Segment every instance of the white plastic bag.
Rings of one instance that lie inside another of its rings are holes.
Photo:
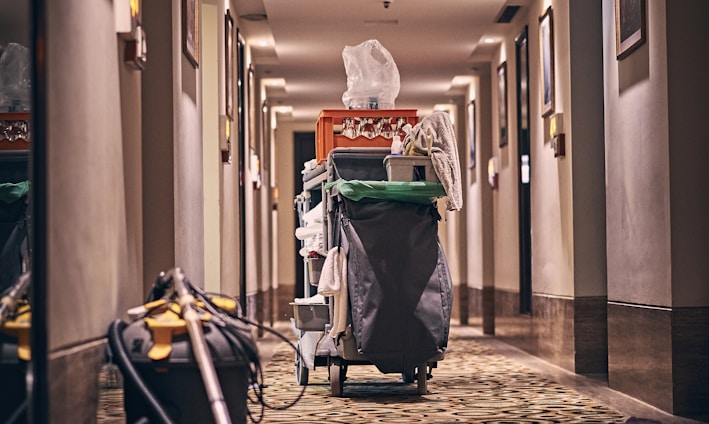
[[[31,67],[30,56],[28,48],[16,43],[9,43],[0,53],[0,112],[7,111],[20,111],[29,110],[31,91]]]
[[[342,101],[347,109],[394,109],[395,100],[399,93],[400,87],[399,71],[389,51],[383,47],[379,41],[372,39],[355,46],[346,46],[342,54],[347,76],[347,88],[342,97]]]

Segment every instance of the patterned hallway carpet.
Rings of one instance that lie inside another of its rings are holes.
[[[419,396],[416,383],[404,384],[399,374],[382,374],[374,365],[351,365],[348,370],[342,397],[331,396],[327,367],[319,366],[309,372],[309,386],[300,386],[296,383],[293,350],[285,343],[272,336],[258,340],[264,358],[263,397],[270,407],[263,411],[260,403],[249,403],[246,422],[279,423],[540,423],[624,423],[647,424],[661,422],[636,418],[611,407],[616,401],[597,400],[556,381],[553,373],[540,372],[535,365],[530,368],[513,353],[471,332],[469,328],[452,325],[447,355],[432,372],[427,394]],[[102,424],[126,424],[120,372],[115,368],[111,373],[105,370],[98,376],[101,387],[96,422]],[[661,414],[663,424],[682,424],[699,422]],[[285,323],[277,330],[296,342],[289,326]],[[245,417],[232,417],[233,422],[243,422]],[[255,398],[254,390],[249,390],[249,397]]]
[[[428,395],[418,395],[416,383],[404,384],[399,374],[382,374],[372,365],[349,366],[342,397],[331,396],[327,368],[323,366],[310,371],[308,385],[302,398],[293,406],[284,410],[266,409],[262,423],[455,423],[625,423],[630,417],[609,408],[581,394],[545,378],[468,338],[460,337],[453,327],[445,360],[438,363],[428,383]],[[264,398],[269,405],[279,407],[292,403],[303,389],[296,383],[294,369],[294,351],[284,344],[276,352],[264,370]],[[259,405],[250,405],[250,411],[256,420],[260,415]]]

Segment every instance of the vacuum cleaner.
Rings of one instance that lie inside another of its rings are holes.
[[[18,423],[27,421],[27,374],[31,357],[30,342],[31,316],[30,307],[27,295],[30,279],[29,272],[20,276],[14,285],[5,290],[0,298],[0,375],[2,379],[0,386],[0,423]]]
[[[124,403],[127,422],[199,423],[208,422],[220,423],[245,422],[248,414],[246,404],[249,385],[258,377],[258,351],[249,326],[237,318],[237,299],[207,294],[187,280],[179,268],[174,268],[158,277],[145,304],[127,311],[132,322],[115,321],[109,326],[108,338],[112,356],[123,374],[124,386]]]

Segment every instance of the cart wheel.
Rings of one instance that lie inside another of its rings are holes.
[[[344,381],[346,370],[346,365],[342,365],[340,360],[339,359],[333,359],[331,363],[329,368],[331,392],[333,396],[341,397],[343,394]]]
[[[402,382],[406,384],[409,384],[414,382],[416,378],[415,370],[413,370],[406,372],[402,372]]]
[[[301,351],[300,344],[297,348],[297,351],[295,355],[295,370],[296,380],[299,386],[308,386],[309,369],[305,366],[304,362],[301,357]]]
[[[428,368],[426,362],[418,367],[417,380],[418,380],[417,384],[418,394],[423,395],[427,394],[427,381],[428,375],[427,370]]]

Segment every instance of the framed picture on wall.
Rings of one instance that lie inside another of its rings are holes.
[[[234,26],[234,21],[228,9],[225,15],[225,50],[224,54],[225,72],[225,114],[230,120],[234,120],[233,108],[234,110],[234,79],[235,59]]]
[[[626,57],[643,44],[646,40],[646,0],[615,0],[616,51],[617,61]]]
[[[541,68],[540,72],[542,93],[541,97],[542,101],[541,107],[542,117],[546,117],[550,115],[554,112],[554,65],[553,20],[553,15],[551,7],[548,7],[545,12],[539,19],[540,55],[540,62]]]
[[[475,101],[473,100],[468,104],[467,109],[468,133],[470,155],[469,162],[469,169],[474,169],[476,165],[476,148],[475,129],[476,131],[475,122]]]
[[[502,147],[508,143],[508,130],[507,117],[508,113],[507,90],[507,63],[503,62],[497,69],[498,79],[498,111],[499,133],[499,146]]]
[[[200,18],[199,14],[200,8],[200,0],[182,0],[182,4],[183,26],[182,30],[183,36],[183,52],[191,64],[196,68],[199,66],[200,42],[200,30],[199,26]]]

